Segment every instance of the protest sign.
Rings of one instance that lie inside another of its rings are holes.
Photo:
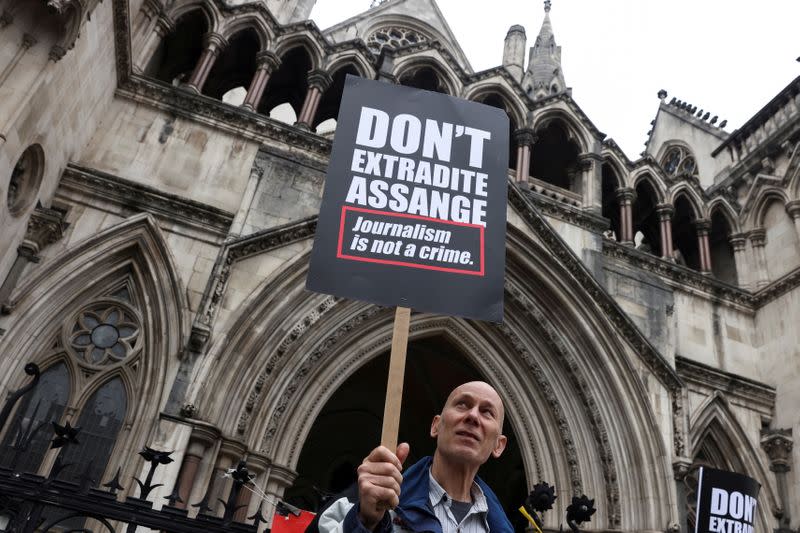
[[[756,517],[758,493],[761,485],[755,480],[744,475],[705,467],[701,467],[699,473],[697,495],[698,493],[695,533],[753,533]]]
[[[311,290],[386,305],[502,322],[504,277],[508,136],[508,116],[500,109],[428,91],[351,77],[346,79],[306,286]]]

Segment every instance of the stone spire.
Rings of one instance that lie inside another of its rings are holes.
[[[527,92],[533,99],[537,100],[553,94],[557,94],[567,90],[561,66],[561,47],[556,44],[549,13],[551,9],[551,0],[544,0],[544,6],[545,16],[539,34],[536,39],[534,46],[530,49],[528,67],[523,82],[523,86]]]

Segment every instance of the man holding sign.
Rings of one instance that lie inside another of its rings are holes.
[[[477,470],[491,457],[498,458],[506,447],[506,438],[502,433],[504,408],[498,393],[485,382],[470,382],[460,386],[451,392],[441,413],[433,418],[430,434],[438,443],[433,457],[423,458],[401,475],[402,465],[410,451],[407,443],[400,444],[395,453],[384,447],[375,447],[358,469],[357,490],[333,502],[318,515],[317,524],[320,533],[364,533],[368,531],[387,533],[392,530],[429,531],[440,533],[511,533],[513,529],[497,498],[488,486],[477,477]]]
[[[318,516],[319,531],[388,532],[393,525],[415,531],[477,533],[513,530],[493,492],[475,477],[478,469],[491,455],[500,456],[507,441],[501,433],[504,413],[498,393],[484,382],[464,384],[451,393],[441,414],[434,417],[430,435],[438,440],[436,453],[409,468],[404,479],[400,474],[409,446],[397,443],[410,309],[501,322],[503,317],[508,136],[509,122],[504,110],[440,94],[347,76],[306,285],[309,290],[396,307],[381,443],[359,467],[358,493],[339,500]],[[392,521],[387,509],[394,508]]]

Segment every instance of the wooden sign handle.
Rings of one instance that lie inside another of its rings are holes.
[[[410,321],[410,308],[397,306],[395,316],[386,396],[381,441],[381,445],[389,449],[394,453],[397,447],[398,434],[401,409],[405,367]]]

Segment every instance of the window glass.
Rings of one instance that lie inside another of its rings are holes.
[[[59,478],[78,482],[88,465],[90,476],[98,485],[107,480],[101,479],[116,441],[117,435],[122,426],[127,408],[127,395],[121,379],[115,378],[105,384],[92,395],[83,408],[77,422],[73,425],[81,429],[77,437],[79,444],[67,446],[62,453],[62,462],[74,465],[67,468],[60,474]]]
[[[37,472],[53,436],[52,422],[59,422],[67,404],[69,393],[69,376],[65,363],[60,363],[49,368],[42,373],[38,384],[21,399],[19,407],[0,445],[0,466],[12,469],[19,472]]]

